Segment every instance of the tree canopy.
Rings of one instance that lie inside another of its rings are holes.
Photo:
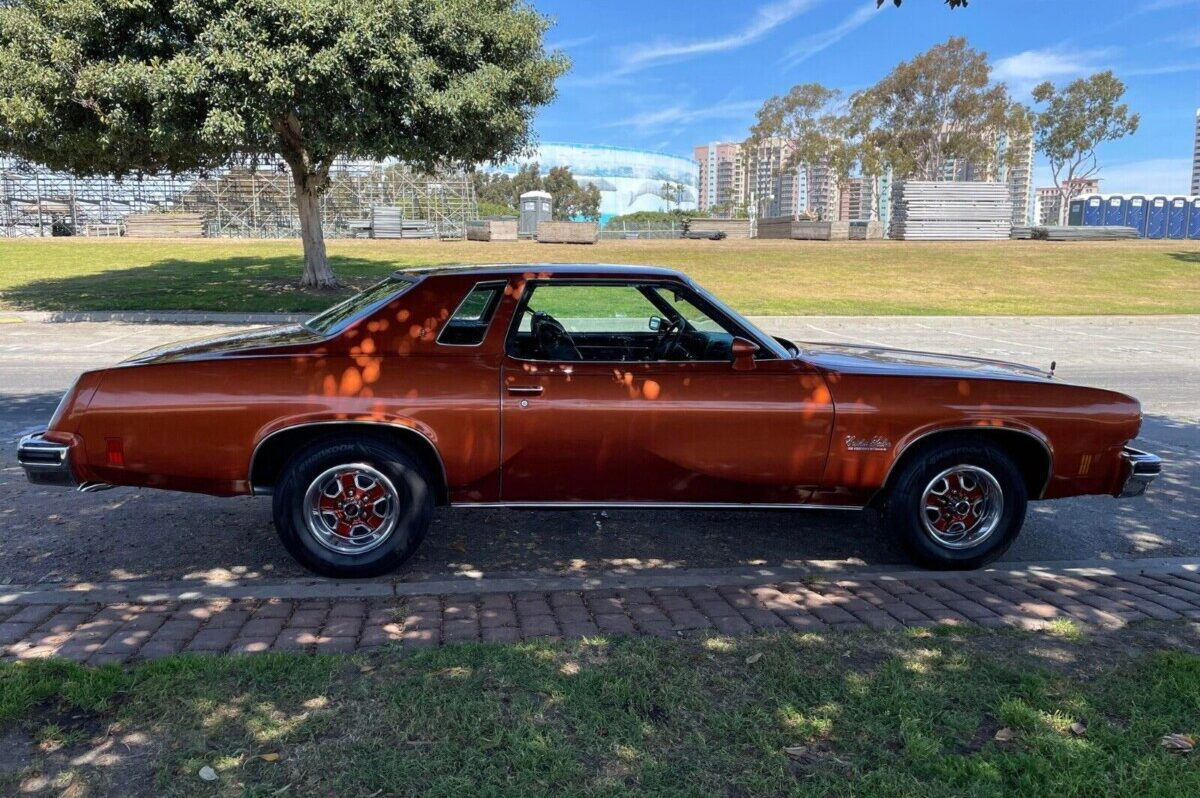
[[[1126,86],[1110,71],[1104,71],[1072,82],[1058,90],[1049,82],[1042,83],[1033,89],[1033,99],[1043,107],[1035,119],[1035,147],[1048,158],[1054,182],[1060,193],[1060,221],[1065,220],[1067,205],[1080,180],[1091,177],[1100,169],[1095,150],[1103,142],[1118,139],[1137,131],[1140,120],[1138,113],[1130,113],[1129,106],[1121,101]]]
[[[953,37],[906,62],[902,62],[877,84],[854,95],[850,101],[852,126],[863,138],[864,148],[874,152],[874,158],[891,165],[898,176],[929,180],[938,179],[948,159],[961,159],[985,166],[995,160],[995,137],[1002,132],[1017,138],[1027,137],[1027,117],[1020,105],[1010,100],[1004,83],[991,83],[987,53],[969,47],[964,37]]]
[[[293,173],[305,253],[304,285],[327,286],[336,283],[326,261],[317,196],[326,186],[336,157],[396,158],[427,168],[505,158],[528,147],[533,113],[554,97],[554,81],[568,67],[563,56],[545,52],[541,39],[550,22],[518,0],[40,0],[8,0],[0,10],[0,150],[77,174],[122,175],[209,169],[270,152],[282,157]]]
[[[599,189],[593,184],[580,184],[567,167],[554,167],[543,176],[538,163],[526,163],[521,165],[515,175],[474,172],[472,178],[477,199],[483,202],[517,208],[521,194],[536,190],[546,191],[553,196],[553,217],[558,220],[586,219],[596,221],[599,217],[599,207],[601,200]]]

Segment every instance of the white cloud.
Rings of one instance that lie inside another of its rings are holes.
[[[641,133],[655,132],[671,128],[676,129],[700,121],[718,119],[749,119],[761,106],[762,100],[745,100],[739,101],[725,102],[702,107],[690,107],[682,102],[667,106],[637,113],[625,118],[608,123],[607,127],[630,127]]]
[[[1148,0],[1137,9],[1137,13],[1145,13],[1191,5],[1195,5],[1200,8],[1200,0]]]
[[[787,52],[780,62],[789,67],[793,67],[831,46],[871,19],[883,9],[877,8],[874,0],[861,6],[835,27],[807,37]]]
[[[1101,181],[1100,187],[1104,193],[1152,195],[1157,194],[1167,195],[1187,194],[1190,180],[1191,162],[1189,158],[1157,158],[1104,165],[1096,175]],[[1036,186],[1053,186],[1049,168],[1042,164],[1035,169]]]
[[[1193,28],[1193,29],[1177,32],[1164,37],[1163,41],[1179,45],[1185,48],[1200,48],[1200,28]]]
[[[595,35],[577,37],[559,40],[548,41],[544,46],[547,51],[561,50],[566,50],[583,46],[593,41],[597,38]]]
[[[1128,76],[1149,76],[1180,73],[1196,71],[1200,71],[1200,63],[1193,63],[1189,64],[1175,64],[1145,67],[1138,67],[1126,69],[1120,69],[1117,73],[1117,77]]]
[[[738,49],[758,40],[776,28],[809,9],[818,0],[783,0],[758,7],[745,27],[725,36],[688,42],[673,42],[664,40],[632,46],[621,50],[621,63],[618,68],[619,73],[628,73],[661,63],[679,60],[699,55]]]
[[[992,78],[1006,82],[1019,93],[1024,93],[1043,81],[1075,76],[1096,70],[1104,58],[1110,54],[1108,50],[1091,50],[1081,51],[1047,49],[1028,50],[998,59],[993,64]]]

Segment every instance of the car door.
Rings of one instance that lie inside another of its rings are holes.
[[[573,281],[555,278],[527,283],[508,339],[502,369],[502,497],[505,502],[555,503],[803,504],[821,481],[834,411],[821,375],[802,361],[761,353],[748,370],[735,370],[728,344],[741,329],[707,304],[702,312],[708,349],[655,355],[664,326],[682,313],[660,300],[666,290],[694,308],[704,302],[682,283],[655,286],[647,298],[647,281]],[[551,316],[572,338],[579,356],[547,357],[534,340],[531,319],[535,311]]]

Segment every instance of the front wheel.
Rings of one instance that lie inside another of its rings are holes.
[[[403,449],[371,438],[339,438],[317,441],[297,453],[288,463],[273,495],[274,521],[284,547],[306,568],[321,575],[340,578],[372,577],[387,573],[409,559],[429,530],[433,508],[432,492],[418,462]]]
[[[936,445],[904,463],[883,508],[884,526],[893,533],[914,560],[925,567],[940,569],[971,569],[980,567],[1002,555],[1015,540],[1023,524],[1027,503],[1027,491],[1024,479],[1010,457],[1001,449],[989,444],[962,443]]]

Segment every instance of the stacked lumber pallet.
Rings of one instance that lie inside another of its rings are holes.
[[[518,223],[517,219],[505,220],[488,219],[467,222],[466,231],[467,240],[484,241],[518,241]]]
[[[435,234],[434,228],[427,220],[419,219],[405,219],[400,208],[382,206],[371,208],[371,237],[378,239],[417,238],[433,238]]]
[[[1013,228],[1011,238],[1027,240],[1073,241],[1090,240],[1114,240],[1135,239],[1139,237],[1138,231],[1132,227],[1118,226],[1023,226]]]
[[[565,243],[594,244],[598,237],[598,224],[591,222],[573,222],[540,220],[537,225],[536,237],[539,243]]]
[[[889,234],[891,238],[905,240],[995,240],[1010,238],[1012,207],[1007,184],[982,182],[901,181],[893,187],[893,207]]]
[[[125,236],[137,238],[190,238],[203,236],[203,216],[199,213],[162,213],[160,214],[130,214],[124,218]]]

